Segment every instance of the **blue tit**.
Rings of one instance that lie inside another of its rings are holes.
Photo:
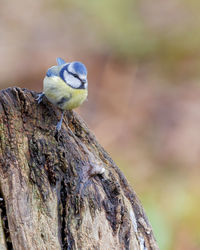
[[[71,110],[79,106],[87,99],[88,91],[87,70],[85,66],[80,62],[76,62],[66,63],[62,58],[57,58],[57,65],[52,67],[48,69],[45,77],[43,83],[43,93],[39,94],[36,100],[40,103],[44,95],[46,96],[49,101],[58,107],[63,111],[62,116],[56,127],[58,132],[61,128],[64,111],[67,110]]]

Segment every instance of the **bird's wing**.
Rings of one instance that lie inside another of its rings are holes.
[[[46,75],[49,77],[54,76],[59,76],[60,67],[58,66],[53,66],[51,67],[47,70],[47,71]]]
[[[46,76],[44,79],[43,83],[44,85],[44,93],[45,95],[53,104],[58,105],[58,102],[60,106],[63,102],[68,102],[71,97],[71,89],[61,78],[56,76],[54,77],[50,77]]]

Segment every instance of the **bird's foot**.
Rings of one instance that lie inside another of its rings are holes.
[[[37,98],[35,100],[39,103],[37,104],[41,103],[42,100],[44,96],[44,93],[40,93],[37,95]]]
[[[63,121],[59,121],[56,126],[56,131],[59,132],[61,130],[62,122]]]
[[[57,124],[56,126],[56,130],[58,133],[61,129],[62,123],[64,112],[63,110],[62,115],[60,120]]]

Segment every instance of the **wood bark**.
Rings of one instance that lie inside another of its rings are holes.
[[[33,250],[71,249],[158,249],[152,230],[141,205],[136,195],[119,169],[102,147],[98,143],[81,118],[74,111],[66,111],[61,131],[57,134],[55,127],[62,113],[45,98],[39,106],[35,100],[37,93],[25,89],[15,88],[9,88],[0,92],[0,228],[0,249]]]

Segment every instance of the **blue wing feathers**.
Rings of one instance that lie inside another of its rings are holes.
[[[57,75],[55,71],[51,68],[50,67],[47,71],[46,76],[51,77],[52,76],[56,76]]]
[[[59,76],[60,67],[58,66],[53,66],[51,67],[47,70],[46,76],[47,75],[49,77],[55,76]]]

